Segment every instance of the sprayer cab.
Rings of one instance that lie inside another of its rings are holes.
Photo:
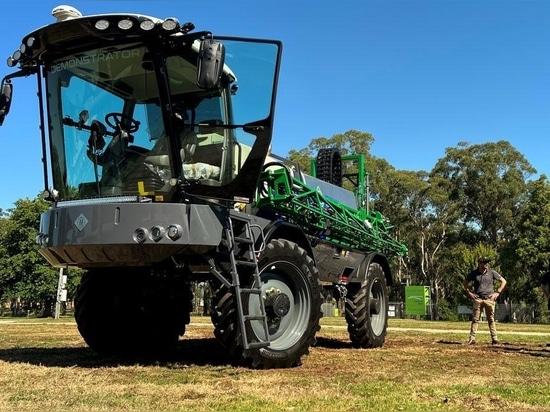
[[[3,78],[0,91],[0,126],[4,121],[12,105],[13,78],[35,75],[38,80],[44,158],[49,160],[45,173],[45,192],[49,200],[58,202],[119,196],[124,199],[149,200],[156,202],[180,202],[183,193],[205,198],[250,202],[271,140],[275,86],[279,68],[281,43],[274,41],[214,37],[210,31],[196,31],[193,22],[181,24],[174,18],[162,19],[135,14],[112,14],[85,16],[70,6],[59,6],[51,12],[57,20],[23,37],[21,46],[8,59],[8,66],[18,70]]]

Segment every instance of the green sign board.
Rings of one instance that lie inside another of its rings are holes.
[[[407,315],[427,315],[427,307],[430,302],[430,290],[429,286],[406,286],[405,289],[405,311]]]

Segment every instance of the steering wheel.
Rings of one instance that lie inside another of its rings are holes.
[[[123,119],[129,125],[128,133],[132,133],[136,132],[139,128],[140,122],[122,113],[112,112],[105,115],[105,121],[112,129],[118,129],[116,128],[122,129],[121,126]]]

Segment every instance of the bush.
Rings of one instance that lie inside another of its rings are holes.
[[[458,314],[455,306],[451,304],[451,303],[444,299],[439,299],[437,305],[437,309],[436,313],[438,314],[439,320],[446,321],[458,321]]]

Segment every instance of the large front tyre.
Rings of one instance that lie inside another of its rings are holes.
[[[267,326],[269,345],[265,347],[254,347],[244,350],[242,331],[237,314],[235,295],[226,289],[220,291],[212,318],[215,328],[215,335],[229,351],[233,363],[260,369],[295,367],[301,365],[301,357],[309,353],[309,347],[314,343],[316,334],[320,328],[322,296],[318,273],[313,261],[302,248],[290,241],[279,239],[270,241],[258,259],[261,283],[261,295],[267,312]],[[245,321],[246,338],[248,342],[266,342],[264,326],[259,320]],[[256,316],[261,314],[257,295],[245,295],[243,297],[243,306],[245,315]],[[253,286],[251,276],[246,287]]]
[[[84,273],[75,298],[75,319],[80,333],[90,348],[100,355],[108,356],[127,357],[142,356],[158,358],[166,355],[177,344],[179,335],[185,334],[185,326],[189,321],[189,307],[192,296],[188,285],[183,282],[178,282],[173,278],[166,278],[159,276],[153,276],[147,271],[135,268],[118,268],[116,269],[95,269]]]
[[[367,273],[366,279],[360,284],[352,283],[348,285],[348,289],[345,306],[345,316],[348,326],[348,333],[353,346],[357,348],[371,348],[382,347],[385,341],[387,331],[388,317],[388,304],[387,287],[385,275],[381,265],[377,263],[370,263]]]

